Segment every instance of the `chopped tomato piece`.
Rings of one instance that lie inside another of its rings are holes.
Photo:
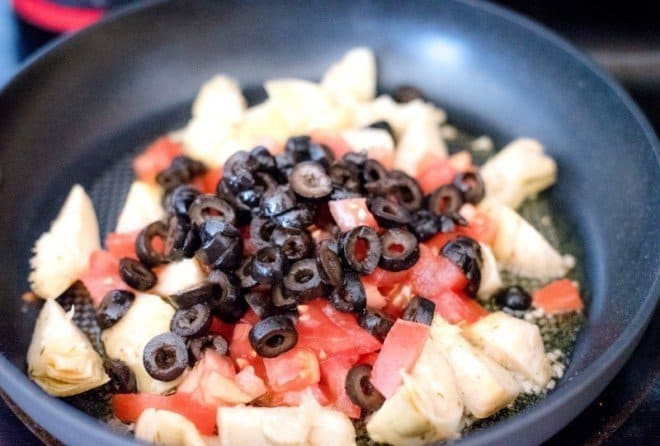
[[[443,247],[446,243],[455,238],[460,234],[455,231],[452,232],[442,232],[438,233],[430,239],[425,242],[424,241],[424,245],[436,249],[438,253]]]
[[[130,289],[121,279],[119,275],[119,260],[106,250],[99,250],[94,252],[90,256],[89,269],[81,275],[80,279],[83,283],[89,292],[94,305],[98,305],[106,294],[110,291],[116,289]]]
[[[202,435],[215,435],[217,407],[210,405],[202,404],[190,395],[182,392],[178,392],[174,394],[166,396],[155,394],[140,393],[134,394],[117,394],[113,395],[111,404],[114,415],[120,420],[127,423],[135,422],[143,411],[150,408],[168,410],[179,414],[185,417],[193,423]]]
[[[371,353],[360,356],[359,360],[355,363],[360,364],[368,364],[373,366],[378,356],[378,352],[375,352]]]
[[[318,129],[320,130],[313,130],[310,134],[312,141],[326,146],[331,150],[337,159],[341,158],[345,154],[354,151],[341,136],[331,131]]]
[[[137,259],[137,255],[135,249],[135,241],[140,231],[133,231],[129,232],[121,233],[112,232],[107,234],[105,241],[105,245],[107,249],[112,255],[118,259],[127,257],[130,258]]]
[[[209,332],[213,334],[220,335],[228,342],[232,340],[235,326],[234,324],[226,323],[222,321],[218,318],[214,316],[210,327]]]
[[[248,325],[254,326],[256,323],[260,321],[260,319],[252,309],[249,309],[241,319],[240,322],[250,324]]]
[[[404,283],[408,280],[410,273],[410,269],[397,272],[388,271],[377,266],[373,273],[367,276],[363,276],[366,283],[370,283],[378,287],[392,287]]]
[[[217,184],[222,178],[222,166],[217,168],[209,169],[204,175],[200,177],[201,183],[201,192],[209,194],[215,194]]]
[[[535,307],[543,309],[548,314],[557,314],[582,310],[584,306],[577,287],[573,282],[568,279],[561,279],[552,282],[539,290],[534,291],[532,298],[532,303]]]
[[[365,225],[378,229],[376,220],[367,207],[365,198],[356,198],[354,199],[332,200],[328,202],[330,212],[333,218],[342,231],[347,231],[357,226]]]
[[[450,323],[455,324],[461,322],[471,323],[476,321],[489,313],[480,304],[473,299],[450,290],[445,290],[436,296],[430,298],[436,305],[435,311]]]
[[[388,149],[380,147],[374,147],[367,150],[367,156],[379,162],[387,169],[393,169],[395,155],[394,150],[391,148]]]
[[[447,159],[442,159],[429,164],[425,164],[418,174],[417,179],[424,193],[429,194],[442,185],[450,184],[453,180],[457,172],[451,165]]]
[[[410,281],[414,292],[417,294],[427,298],[431,298],[438,295],[444,291],[449,289],[457,291],[462,291],[468,285],[468,281],[461,269],[445,257],[436,255],[432,253],[430,248],[420,244],[420,259],[411,269]]]
[[[468,226],[457,226],[456,230],[458,233],[472,238],[487,245],[492,245],[493,242],[497,234],[497,223],[484,213],[479,211],[474,206],[467,204],[461,208],[460,212],[468,221]]]
[[[319,363],[315,353],[308,349],[296,347],[274,358],[265,358],[263,359],[267,374],[269,387],[276,392],[300,391],[310,385],[318,383],[320,378]]]
[[[133,168],[137,178],[143,181],[154,182],[158,173],[170,166],[174,158],[182,154],[181,146],[170,139],[166,137],[161,137],[148,146],[145,150],[133,160]]]
[[[354,404],[350,399],[346,393],[345,386],[346,377],[349,371],[357,361],[357,356],[336,356],[328,358],[321,362],[322,387],[325,388],[330,399],[335,408],[351,418],[359,418],[361,413],[360,407]]]
[[[233,359],[238,362],[239,358],[245,360],[250,363],[258,357],[257,353],[253,349],[249,341],[249,333],[253,325],[246,323],[239,323],[235,325],[229,349],[230,354]]]
[[[409,372],[416,362],[429,335],[430,327],[424,324],[398,319],[391,328],[385,339],[381,350],[373,366],[371,377],[372,384],[387,398],[394,393],[402,381],[401,372]]]

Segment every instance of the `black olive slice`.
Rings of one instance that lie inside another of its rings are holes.
[[[440,216],[440,217],[426,209],[421,209],[411,214],[411,220],[408,226],[412,233],[416,236],[419,241],[424,241],[428,240],[440,232],[442,232],[442,226],[441,219],[445,217]],[[453,221],[451,219],[446,219],[453,225]]]
[[[299,304],[320,297],[324,294],[324,287],[318,269],[317,265],[314,259],[303,259],[292,264],[289,270],[283,279],[282,284],[284,288],[284,292],[286,296],[294,296]]]
[[[209,267],[214,269],[231,270],[236,269],[240,264],[243,253],[243,242],[239,234],[237,229],[228,223],[213,218],[206,221],[200,229],[200,237],[202,240],[202,245],[195,254],[198,260]]]
[[[235,239],[240,237],[240,232],[234,225],[219,218],[215,217],[211,217],[203,222],[199,227],[200,242],[204,244],[218,235],[221,235],[227,238]]]
[[[358,322],[361,327],[382,342],[389,332],[393,325],[394,321],[384,314],[369,312],[371,311],[365,311],[358,317]]]
[[[321,279],[327,284],[335,287],[342,286],[344,275],[341,259],[337,252],[336,242],[329,240],[322,240],[318,246],[317,266]]]
[[[368,158],[367,152],[363,150],[362,151],[352,152],[347,152],[342,158],[342,160],[353,165],[361,170],[363,168]]]
[[[374,229],[368,226],[358,226],[343,234],[341,240],[341,254],[347,264],[355,271],[361,274],[366,275],[371,274],[378,264],[382,250],[381,241]]]
[[[335,159],[334,153],[326,146],[322,144],[318,144],[311,142],[309,149],[309,160],[321,164],[324,168],[328,168]]]
[[[399,103],[407,103],[416,100],[420,100],[425,101],[427,100],[425,96],[418,88],[408,85],[402,85],[396,88],[392,94],[392,98]]]
[[[495,303],[500,307],[508,308],[514,310],[526,310],[530,308],[532,301],[530,294],[521,287],[517,285],[504,288],[497,291],[494,296]]]
[[[436,189],[430,196],[428,202],[428,209],[436,215],[443,215],[452,217],[457,214],[464,203],[463,195],[457,187],[453,185],[443,185]]]
[[[253,170],[259,172],[274,173],[276,169],[276,164],[275,159],[266,147],[262,146],[257,146],[250,151],[248,163]]]
[[[253,278],[252,273],[252,263],[254,259],[254,256],[248,256],[243,258],[242,262],[238,269],[235,272],[235,276],[236,275],[240,283],[241,288],[248,289],[253,287],[259,283]]]
[[[229,157],[223,166],[223,181],[233,193],[237,193],[243,190],[252,188],[255,184],[255,179],[253,175],[253,169],[250,160],[250,154],[245,151],[237,151]]]
[[[401,317],[401,319],[424,324],[431,325],[433,320],[436,304],[432,301],[423,297],[414,296],[407,304]]]
[[[151,267],[167,263],[170,261],[166,253],[156,250],[153,244],[153,239],[158,237],[164,240],[166,239],[168,230],[166,222],[161,221],[156,221],[146,226],[138,235],[135,242],[136,252],[139,260],[146,266]]]
[[[294,163],[299,163],[310,159],[310,152],[311,138],[306,135],[297,136],[291,137],[285,142],[285,148],[284,146],[285,153],[289,155],[292,159]]]
[[[188,346],[191,363],[201,360],[204,356],[204,352],[208,349],[212,349],[221,355],[226,355],[228,351],[228,342],[220,335],[205,335],[188,340]]]
[[[332,182],[330,178],[326,173],[325,168],[319,163],[311,161],[298,163],[292,170],[289,182],[293,191],[299,196],[308,199],[318,199],[329,195],[332,191]]]
[[[286,228],[290,228],[305,229],[313,223],[314,215],[313,207],[307,206],[300,206],[300,207],[292,209],[279,215],[274,217],[274,221],[280,226]]]
[[[256,353],[263,357],[272,358],[277,356],[293,348],[296,344],[298,340],[298,334],[292,322],[288,317],[281,315],[274,315],[266,318],[256,323],[249,332],[249,341]]]
[[[330,295],[329,299],[332,305],[339,311],[346,312],[360,313],[366,308],[366,293],[363,285],[360,280],[358,275],[351,271],[345,271],[344,280],[342,286],[335,288]]]
[[[267,246],[259,249],[256,253],[252,262],[251,271],[252,276],[258,283],[270,285],[280,282],[284,274],[285,264],[285,260],[282,251],[276,246]]]
[[[270,294],[263,292],[254,291],[248,293],[244,295],[245,300],[249,306],[259,318],[264,318],[272,315],[276,313],[276,309],[272,301]]]
[[[274,189],[265,192],[262,198],[260,212],[261,216],[266,217],[274,217],[292,209],[296,206],[296,199],[289,186],[279,186]]]
[[[287,260],[291,262],[303,259],[308,256],[311,251],[313,244],[313,240],[307,231],[302,229],[277,227],[273,231],[271,237],[271,241],[280,248]]]
[[[127,313],[135,298],[135,294],[129,291],[123,290],[112,290],[104,296],[96,311],[96,319],[100,328],[105,329],[109,328],[115,324]]]
[[[167,296],[170,303],[175,307],[181,309],[189,308],[197,304],[208,303],[218,292],[217,285],[210,282],[204,282]]]
[[[418,243],[416,238],[410,231],[395,228],[385,231],[381,236],[382,251],[379,263],[380,267],[389,271],[403,271],[413,266],[418,260],[420,255]]]
[[[165,195],[164,206],[166,211],[171,214],[188,218],[188,210],[193,201],[200,195],[200,191],[189,185],[181,185],[172,190],[171,192]]]
[[[137,383],[135,375],[132,370],[128,367],[126,363],[118,359],[106,359],[103,364],[106,372],[110,379],[110,385],[113,393],[119,394],[136,393],[137,391]]]
[[[213,312],[224,322],[231,323],[235,323],[243,317],[247,310],[247,304],[243,296],[239,281],[233,274],[216,270],[211,272],[206,280],[217,285],[218,292],[210,299],[209,303]]]
[[[466,291],[469,296],[475,297],[480,285],[482,260],[480,246],[476,241],[468,237],[458,236],[445,244],[440,251],[441,255],[445,257],[451,261],[462,270],[468,280]]]
[[[189,211],[190,221],[200,227],[205,221],[211,217],[231,224],[236,224],[236,213],[232,206],[226,201],[214,195],[206,194],[197,196],[190,206]]]
[[[175,333],[183,337],[189,337],[202,335],[206,333],[210,327],[212,322],[211,309],[206,303],[199,303],[187,308],[181,308],[176,311],[170,323],[170,330]]]
[[[387,171],[381,163],[376,160],[372,159],[367,159],[364,164],[362,173],[364,182],[367,183],[373,182],[377,182],[386,178],[387,176]]]
[[[452,183],[462,192],[465,202],[476,204],[480,202],[485,197],[485,185],[481,175],[477,172],[467,171],[469,172],[462,172],[457,174]]]
[[[273,286],[271,291],[272,293],[272,302],[276,309],[281,312],[291,311],[295,310],[298,303],[296,296],[289,293],[285,294],[282,283],[277,285]]]
[[[172,215],[168,220],[167,228],[168,227],[167,235],[165,239],[165,252],[171,261],[181,260],[185,255],[184,248],[188,239],[191,228],[191,224],[187,218],[179,215]]]
[[[290,153],[283,153],[275,156],[275,160],[277,172],[277,177],[279,181],[283,184],[288,182],[288,178],[295,163],[294,159]]]
[[[375,197],[366,201],[369,209],[381,227],[390,228],[398,227],[406,225],[411,221],[411,216],[408,210],[403,206],[388,200],[382,197]]]
[[[149,341],[146,345],[143,352],[143,362],[146,372],[153,378],[162,381],[171,381],[179,377],[185,370],[188,364],[188,352],[184,341],[182,337],[172,332],[167,332],[156,336]]]
[[[389,171],[388,178],[389,189],[388,192],[394,195],[398,203],[410,211],[414,211],[419,209],[422,207],[424,196],[423,192],[417,180],[402,171],[397,170]]]
[[[350,369],[345,380],[345,390],[351,401],[366,411],[375,411],[381,407],[385,400],[384,396],[374,387],[370,380],[372,366],[368,364],[357,364]]]
[[[174,158],[168,168],[157,174],[156,178],[156,182],[167,191],[172,190],[181,185],[190,182],[193,178],[206,172],[206,166],[201,162],[182,155]]]

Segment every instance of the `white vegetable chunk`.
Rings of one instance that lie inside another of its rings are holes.
[[[105,384],[110,380],[104,370],[102,360],[89,341],[72,320],[74,308],[68,315],[54,299],[47,299],[38,317],[27,354],[28,374],[41,388],[51,395],[61,397],[78,394]]]
[[[126,314],[113,326],[102,332],[102,339],[107,354],[110,358],[123,360],[136,376],[137,385],[139,392],[156,393],[164,393],[174,388],[181,381],[181,377],[169,382],[160,381],[153,378],[146,372],[143,363],[143,350],[147,343],[155,336],[169,331],[171,320],[175,310],[158,296],[150,294],[138,293],[133,303]]]
[[[505,269],[521,275],[545,280],[563,276],[574,266],[574,260],[572,256],[562,256],[555,249],[535,228],[512,209],[494,200],[486,199],[477,207],[496,223],[498,230],[492,248],[499,265]]]
[[[159,186],[141,181],[134,181],[129,190],[122,210],[119,215],[115,231],[121,233],[140,230],[149,224],[164,217],[166,213],[161,204],[162,190]]]
[[[183,145],[183,152],[190,157],[202,161],[208,166],[214,168],[222,166],[229,157],[238,150],[242,148],[239,139],[239,128],[237,124],[232,124],[225,121],[218,121],[206,118],[193,118],[181,133],[181,138]]]
[[[432,327],[433,334],[453,370],[466,410],[477,418],[485,418],[495,413],[513,401],[522,390],[512,374],[473,347],[469,342],[462,337],[458,327],[448,324],[436,315]]]
[[[440,123],[433,109],[427,107],[411,113],[413,116],[401,137],[397,149],[394,162],[394,167],[398,169],[402,170],[412,176],[416,175],[427,157],[442,158],[447,158],[447,149],[445,144],[441,137],[439,127]],[[415,104],[407,105],[410,107]]]
[[[235,123],[241,120],[247,107],[245,98],[243,96],[239,84],[232,78],[222,75],[217,75],[204,83],[201,88],[192,106],[192,114],[193,118],[215,121],[216,122]]]
[[[394,142],[390,134],[385,129],[363,128],[361,129],[354,129],[345,131],[341,133],[342,137],[349,146],[355,151],[366,151],[369,157],[379,160],[393,159],[395,147]]]
[[[485,184],[488,197],[499,201],[504,204],[513,208],[517,207],[527,198],[533,196],[555,183],[557,174],[557,167],[555,161],[544,153],[542,145],[536,140],[525,138],[520,138],[510,143],[483,165],[480,172]]]
[[[544,346],[539,329],[536,325],[509,315],[503,312],[495,312],[464,328],[464,336],[480,349],[487,355],[506,368],[510,370],[521,374],[539,386],[545,386],[552,377],[552,369],[544,350]]]
[[[183,416],[177,413],[169,411],[150,408],[143,411],[137,420],[135,426],[135,437],[139,440],[149,443],[162,446],[206,446],[205,442],[193,423]]]
[[[160,269],[157,274],[158,280],[156,285],[151,291],[162,296],[167,296],[186,289],[205,281],[206,275],[199,263],[195,258],[190,258],[168,263]]]
[[[44,233],[36,242],[33,250],[34,254],[30,261],[32,270],[28,279],[35,294],[44,298],[56,298],[74,283],[87,268],[90,254],[94,251],[100,249],[100,239],[98,225],[92,202],[80,185],[74,185],[71,190],[57,217],[52,223],[48,232]]]
[[[374,53],[369,48],[363,47],[359,47],[350,50],[337,62],[330,67],[322,78],[321,86],[329,92],[340,97],[350,97],[362,102],[368,101],[374,99],[376,88],[376,65]]]
[[[482,257],[481,279],[479,288],[477,294],[478,298],[483,299],[487,299],[502,286],[502,281],[499,272],[495,257],[490,247],[482,243],[479,243],[481,249]]]

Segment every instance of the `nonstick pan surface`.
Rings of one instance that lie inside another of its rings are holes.
[[[559,163],[559,181],[548,195],[553,210],[567,220],[580,242],[589,298],[586,325],[579,338],[567,375],[551,395],[522,414],[465,437],[460,444],[538,444],[558,430],[592,401],[622,366],[641,336],[660,296],[660,173],[658,141],[644,117],[622,89],[569,44],[534,23],[490,5],[465,1],[378,2],[374,1],[316,1],[301,3],[189,1],[153,2],[127,10],[60,42],[33,58],[0,94],[0,291],[0,386],[26,414],[65,444],[130,444],[130,440],[112,434],[94,419],[40,391],[25,375],[25,356],[38,308],[19,299],[27,289],[28,260],[33,242],[55,216],[70,186],[79,182],[92,192],[103,231],[111,229],[130,181],[129,154],[158,135],[186,122],[192,99],[202,82],[220,71],[236,77],[255,100],[264,96],[259,87],[264,79],[287,76],[318,79],[326,67],[352,46],[367,45],[375,50],[379,64],[379,85],[384,91],[404,82],[419,86],[448,113],[457,125],[492,135],[499,146],[517,135],[538,138]]]

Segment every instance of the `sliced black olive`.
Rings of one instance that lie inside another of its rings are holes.
[[[231,239],[235,239],[240,237],[240,231],[232,224],[223,220],[223,219],[216,217],[211,217],[202,223],[199,228],[200,242],[205,243],[219,235]]]
[[[428,202],[428,209],[437,215],[453,216],[454,214],[458,214],[458,212],[464,203],[463,195],[457,187],[453,185],[443,185],[436,189],[430,196]]]
[[[380,120],[372,123],[367,126],[367,128],[370,128],[384,130],[388,132],[394,142],[396,143],[396,136],[392,127],[388,122],[384,120]]]
[[[201,243],[198,231],[193,227],[191,227],[187,234],[182,246],[181,251],[184,257],[188,258],[192,258],[197,250],[201,247]]]
[[[177,215],[172,215],[168,220],[168,231],[165,240],[165,249],[164,251],[172,261],[179,260],[185,256],[184,249],[191,227],[189,220],[185,217]]]
[[[313,259],[303,259],[292,264],[288,272],[284,277],[282,282],[285,295],[289,296],[293,296],[297,299],[298,303],[302,303],[324,295],[324,287],[316,263]]]
[[[385,400],[384,396],[374,387],[370,380],[372,366],[368,364],[357,364],[350,369],[345,380],[345,390],[351,401],[361,408],[367,411],[374,411],[380,408],[383,404]]]
[[[276,169],[276,164],[275,159],[266,147],[262,146],[257,146],[250,151],[249,160],[250,167],[251,167],[256,171],[270,173],[274,173]]]
[[[295,161],[290,153],[283,153],[275,156],[275,160],[277,172],[277,179],[283,184],[288,182],[288,178],[292,169],[295,164]]]
[[[251,269],[252,276],[258,283],[271,285],[280,282],[283,276],[286,263],[282,252],[278,246],[267,246],[259,249],[255,254]]]
[[[152,270],[137,260],[130,258],[122,258],[119,262],[119,274],[123,281],[131,287],[139,291],[145,291],[153,287],[157,281],[157,277]]]
[[[306,135],[290,137],[285,143],[285,153],[289,154],[292,158],[295,163],[306,161],[310,159],[310,147],[311,141],[310,137]]]
[[[393,325],[394,321],[384,314],[369,312],[371,311],[365,311],[358,317],[358,322],[361,327],[382,342],[389,332]]]
[[[362,185],[360,177],[360,171],[358,167],[351,163],[344,160],[340,160],[331,165],[328,170],[328,175],[334,188],[350,192],[359,192]]]
[[[427,101],[424,95],[418,88],[408,85],[401,85],[392,93],[392,97],[396,102],[401,103],[406,103],[410,102],[414,100],[418,100]]]
[[[344,275],[344,280],[342,286],[335,288],[330,295],[329,299],[332,305],[339,311],[346,312],[360,313],[366,308],[366,292],[363,285],[360,280],[358,275],[351,271],[346,271]]]
[[[316,199],[328,196],[332,191],[332,183],[330,178],[326,173],[325,168],[319,163],[311,161],[305,161],[297,164],[292,170],[289,182],[293,191],[300,197],[308,199]]]
[[[160,221],[156,221],[145,227],[138,235],[135,242],[136,252],[139,260],[146,266],[151,267],[166,263],[170,261],[166,253],[156,250],[153,244],[153,239],[158,237],[164,240],[166,239],[168,230],[166,222]]]
[[[481,271],[482,262],[481,249],[478,242],[470,238],[462,236],[458,236],[445,244],[442,248],[440,254],[451,261],[463,271],[469,283],[466,288],[467,294],[472,297],[476,296],[481,280]]]
[[[281,315],[274,315],[266,318],[256,323],[249,332],[249,341],[256,353],[263,357],[272,358],[277,356],[293,348],[296,344],[298,340],[298,334],[292,322],[288,317]]]
[[[143,355],[143,361],[145,369],[152,378],[162,381],[171,381],[179,377],[185,370],[188,364],[188,352],[184,341],[182,337],[172,332],[167,332],[156,336],[149,341],[144,348]]]
[[[254,312],[258,317],[262,319],[272,315],[276,313],[276,309],[272,302],[271,297],[269,293],[255,291],[245,294],[244,298],[248,305]]]
[[[189,337],[203,335],[207,332],[211,325],[212,319],[210,307],[204,303],[199,303],[187,308],[181,308],[177,310],[172,318],[170,326],[171,331],[183,337]]]
[[[179,155],[174,158],[171,163],[171,167],[187,172],[191,178],[197,176],[202,175],[207,172],[207,167],[202,161],[196,160],[184,155]]]
[[[228,351],[228,344],[224,337],[220,335],[206,335],[198,337],[189,340],[188,345],[191,363],[201,360],[203,358],[205,350],[210,348],[221,355],[226,355]]]
[[[172,190],[171,192],[165,195],[165,201],[164,206],[167,212],[188,218],[188,209],[196,197],[200,195],[200,191],[189,185],[181,185]]]
[[[253,278],[252,273],[252,263],[254,259],[254,256],[248,256],[243,258],[242,262],[238,269],[235,272],[235,274],[238,279],[240,283],[241,288],[246,289],[251,288],[259,283]]]
[[[356,152],[347,152],[342,158],[342,160],[347,162],[355,166],[360,169],[363,168],[368,158],[367,152],[363,150]]]
[[[424,324],[431,325],[433,320],[435,309],[435,303],[432,301],[423,297],[415,296],[407,304],[401,317],[401,319]]]
[[[243,242],[238,233],[235,227],[223,222],[219,222],[215,219],[210,219],[200,230],[200,236],[202,240],[202,245],[195,255],[200,262],[214,269],[231,270],[236,269],[240,264],[243,252]]]
[[[250,241],[258,248],[264,246],[268,246],[271,242],[271,236],[273,231],[277,225],[270,219],[256,216],[250,223]]]
[[[279,228],[274,229],[271,236],[271,240],[275,245],[279,247],[286,258],[290,262],[300,260],[306,257],[310,254],[313,244],[313,240],[307,231],[303,229],[287,228],[277,227]]]
[[[499,307],[505,307],[514,310],[526,310],[530,308],[532,300],[531,295],[518,285],[503,288],[497,291],[494,296],[495,302]]]
[[[408,175],[404,172],[397,170],[393,170],[388,173],[388,192],[394,195],[398,203],[410,211],[414,211],[419,209],[422,207],[424,196],[423,192],[417,180]]]
[[[110,379],[110,385],[113,393],[119,394],[136,393],[137,391],[137,383],[135,375],[125,362],[118,359],[106,359],[103,364],[106,372]]]
[[[254,187],[255,183],[255,180],[250,160],[250,154],[245,151],[237,151],[227,160],[223,166],[223,180],[230,190],[234,193]]]
[[[206,168],[204,164],[199,161],[194,160],[186,156],[178,156],[173,159],[171,165],[156,176],[156,182],[167,191],[169,191],[183,184],[190,182],[193,178],[206,172]]]
[[[195,305],[209,302],[218,292],[217,285],[210,282],[204,282],[167,296],[171,304],[177,308],[182,309],[186,309]]]
[[[364,164],[362,173],[364,182],[366,183],[379,181],[387,177],[387,171],[381,163],[376,160],[372,159],[367,159]]]
[[[382,252],[379,263],[380,268],[390,271],[403,271],[413,266],[418,260],[420,256],[418,242],[415,236],[410,232],[406,230],[394,228],[386,231],[381,235]]]
[[[423,241],[429,240],[431,238],[441,231],[442,227],[441,222],[441,217],[440,217],[426,209],[421,209],[411,214],[411,221],[408,226],[418,240]]]
[[[359,198],[363,198],[363,195],[361,193],[348,190],[341,188],[334,188],[332,193],[328,198],[331,200],[341,200]]]
[[[285,294],[282,284],[278,284],[273,286],[271,290],[272,296],[272,302],[275,307],[279,312],[295,310],[298,303],[296,296],[289,294]]]
[[[208,218],[213,218],[221,220],[231,224],[236,224],[236,213],[230,204],[226,201],[213,195],[207,194],[197,196],[190,206],[189,211],[189,215],[192,222],[200,227]]]
[[[341,240],[341,254],[346,263],[355,271],[361,274],[366,275],[371,274],[378,265],[382,250],[381,240],[374,229],[368,226],[358,226],[343,234]]]
[[[324,168],[328,168],[335,159],[334,154],[328,147],[322,144],[311,143],[309,149],[309,160],[321,164]]]
[[[216,270],[211,272],[207,279],[210,282],[218,285],[218,293],[213,296],[209,301],[212,310],[223,322],[234,323],[244,316],[247,310],[247,304],[243,296],[239,281],[233,274]]]
[[[235,209],[237,221],[237,224],[244,224],[250,221],[249,219],[251,211],[250,207],[237,198],[236,193],[230,189],[225,178],[224,178],[218,182],[216,189],[216,195],[220,198],[228,202]]]
[[[279,225],[286,228],[292,228],[305,229],[313,223],[314,217],[314,213],[313,206],[300,206],[290,210],[274,217],[274,221]]]
[[[386,228],[392,228],[407,225],[411,220],[410,212],[403,206],[397,203],[392,202],[382,197],[375,197],[366,201],[369,209],[376,219],[379,225]]]
[[[261,215],[265,217],[271,217],[279,215],[294,208],[296,205],[296,199],[289,186],[278,186],[277,188],[265,192],[261,201]]]
[[[106,294],[96,310],[96,319],[100,328],[105,329],[109,328],[118,322],[127,312],[135,299],[135,294],[129,291],[123,290],[112,290]]]
[[[457,174],[452,183],[462,192],[465,202],[476,204],[480,202],[485,197],[485,185],[481,175],[477,172],[462,172]]]
[[[341,286],[343,282],[344,274],[341,259],[337,252],[336,242],[329,240],[322,240],[318,246],[317,267],[322,281],[329,285],[336,287]]]

